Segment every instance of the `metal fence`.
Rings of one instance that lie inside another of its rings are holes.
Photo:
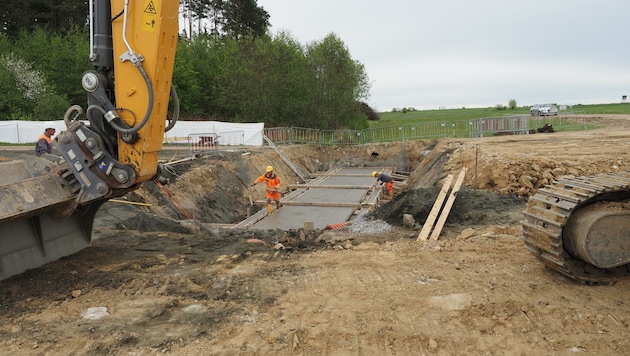
[[[289,143],[298,144],[331,145],[347,145],[425,139],[434,139],[450,137],[480,137],[507,134],[528,134],[547,124],[557,128],[586,128],[586,119],[583,113],[568,112],[560,116],[550,116],[538,117],[526,115],[510,116],[495,118],[483,118],[466,121],[442,121],[408,124],[397,126],[390,126],[358,130],[323,130],[295,127],[264,128],[264,134],[277,144]]]
[[[555,127],[568,128],[576,128],[587,129],[587,123],[586,114],[582,112],[567,112],[560,116],[556,116],[536,117],[530,119],[530,125],[534,124],[532,128],[538,128],[544,126],[544,124],[549,124]]]
[[[217,149],[218,145],[218,137],[216,133],[197,133],[193,134],[188,134],[188,143],[191,154],[196,155],[208,153]]]
[[[470,137],[478,137],[491,136],[499,134],[528,134],[536,132],[537,129],[549,125],[557,128],[578,127],[586,129],[586,119],[584,113],[577,113],[571,112],[566,113],[561,116],[531,116],[527,115],[513,116],[509,116],[497,118],[483,118],[470,121]]]
[[[469,125],[471,129],[470,134],[471,137],[481,137],[499,134],[528,134],[530,131],[530,115],[523,115],[521,116],[511,116],[496,118],[484,118],[470,121]]]
[[[226,131],[219,134],[215,133],[192,133],[188,135],[188,144],[190,152],[194,155],[208,153],[217,150],[218,146],[237,145],[243,145],[245,132],[243,131]]]
[[[303,128],[299,127],[278,127],[276,128],[269,128],[264,129],[264,134],[275,143],[307,143],[307,144],[319,142],[320,138],[320,130],[316,129]]]

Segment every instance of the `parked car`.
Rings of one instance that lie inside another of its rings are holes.
[[[536,116],[545,116],[558,115],[558,109],[556,105],[552,104],[544,104],[538,105],[539,104],[532,106],[530,110],[531,115]]]

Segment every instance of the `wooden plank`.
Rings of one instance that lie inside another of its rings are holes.
[[[458,192],[459,191],[465,177],[466,170],[467,169],[463,168],[458,177],[450,193],[449,198],[446,203],[439,218],[435,228],[431,235],[431,240],[437,240],[440,234],[446,220],[449,214]]]
[[[302,184],[292,184],[287,186],[290,189],[299,189],[303,188],[314,189],[368,189],[372,188],[372,185],[322,185]]]
[[[440,211],[445,198],[450,188],[451,183],[453,179],[453,175],[448,175],[446,178],[433,206],[421,231],[418,236],[417,241],[426,240],[429,236],[430,232],[437,217]]]
[[[306,206],[329,207],[352,207],[358,209],[362,208],[360,203],[345,203],[323,202],[309,202],[289,201],[281,200],[281,206]],[[257,200],[255,203],[260,206],[266,206],[268,205],[266,200]]]
[[[366,173],[318,173],[310,174],[311,177],[363,177],[369,177],[371,173],[371,171],[366,171]],[[382,172],[384,171],[380,171],[378,172]]]

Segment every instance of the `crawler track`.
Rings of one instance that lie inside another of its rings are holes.
[[[609,283],[630,275],[630,264],[611,269],[601,269],[573,257],[567,253],[563,247],[563,230],[573,212],[584,206],[597,201],[621,201],[630,197],[630,172],[621,172],[614,174],[604,174],[588,177],[564,177],[550,185],[538,190],[537,194],[530,198],[524,213],[524,218],[522,222],[523,238],[526,248],[548,267],[563,274],[572,279],[587,284],[596,284]],[[630,229],[630,221],[627,222]]]

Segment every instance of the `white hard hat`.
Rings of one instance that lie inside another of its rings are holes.
[[[45,121],[44,128],[47,129],[56,129],[55,126],[55,122],[51,121],[47,121],[46,123]]]

